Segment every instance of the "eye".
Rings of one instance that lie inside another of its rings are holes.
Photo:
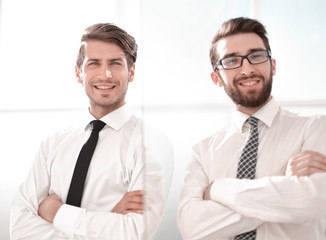
[[[239,58],[237,57],[229,57],[224,59],[223,60],[223,64],[227,66],[230,66],[237,65],[239,61]]]
[[[88,63],[89,66],[96,65],[99,63],[95,61],[91,62]]]
[[[121,65],[121,63],[117,61],[115,61],[110,64],[114,65]]]
[[[250,55],[251,60],[252,59],[255,60],[256,59],[260,59],[265,57],[265,54],[262,52],[257,52]]]

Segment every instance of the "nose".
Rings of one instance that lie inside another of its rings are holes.
[[[100,70],[98,74],[98,79],[105,80],[109,78],[112,78],[112,74],[108,67],[104,66],[100,69]]]
[[[112,78],[112,74],[110,70],[108,68],[106,71],[106,75],[108,78]]]
[[[244,75],[250,75],[254,73],[255,71],[253,65],[249,63],[248,59],[243,59],[243,62],[241,68],[241,74]]]

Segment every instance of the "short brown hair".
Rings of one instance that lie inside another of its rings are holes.
[[[269,43],[268,37],[267,36],[267,32],[264,26],[258,21],[253,19],[240,17],[238,18],[230,19],[222,24],[221,27],[215,35],[212,41],[212,43],[210,49],[210,59],[213,69],[218,60],[217,58],[216,51],[216,47],[220,39],[239,33],[255,33],[262,39],[265,46],[267,50],[271,53],[271,49]]]
[[[81,44],[76,62],[76,66],[80,69],[83,63],[85,56],[85,47],[84,42],[87,42],[89,40],[97,40],[114,43],[121,47],[125,54],[127,62],[128,68],[129,70],[134,62],[136,62],[137,54],[137,49],[138,47],[135,41],[135,39],[124,30],[111,23],[98,23],[87,28],[81,38]]]

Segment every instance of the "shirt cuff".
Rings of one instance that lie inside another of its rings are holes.
[[[215,180],[211,187],[210,191],[210,195],[211,199],[217,202],[226,203],[232,203],[235,201],[235,197],[237,193],[239,190],[239,186],[237,181],[233,179],[219,179]]]
[[[76,222],[80,215],[81,215],[82,209],[77,207],[66,204],[63,204],[59,209],[53,221],[53,226],[58,230],[64,233],[70,237],[72,237],[75,230]]]

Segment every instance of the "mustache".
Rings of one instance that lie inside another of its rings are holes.
[[[254,74],[249,76],[244,76],[237,78],[234,79],[234,83],[236,83],[236,84],[240,82],[241,81],[249,79],[256,78],[261,80],[264,81],[264,77],[262,75],[258,74]]]
[[[96,84],[115,84],[116,82],[115,81],[107,80],[98,80],[94,81],[91,83]]]

